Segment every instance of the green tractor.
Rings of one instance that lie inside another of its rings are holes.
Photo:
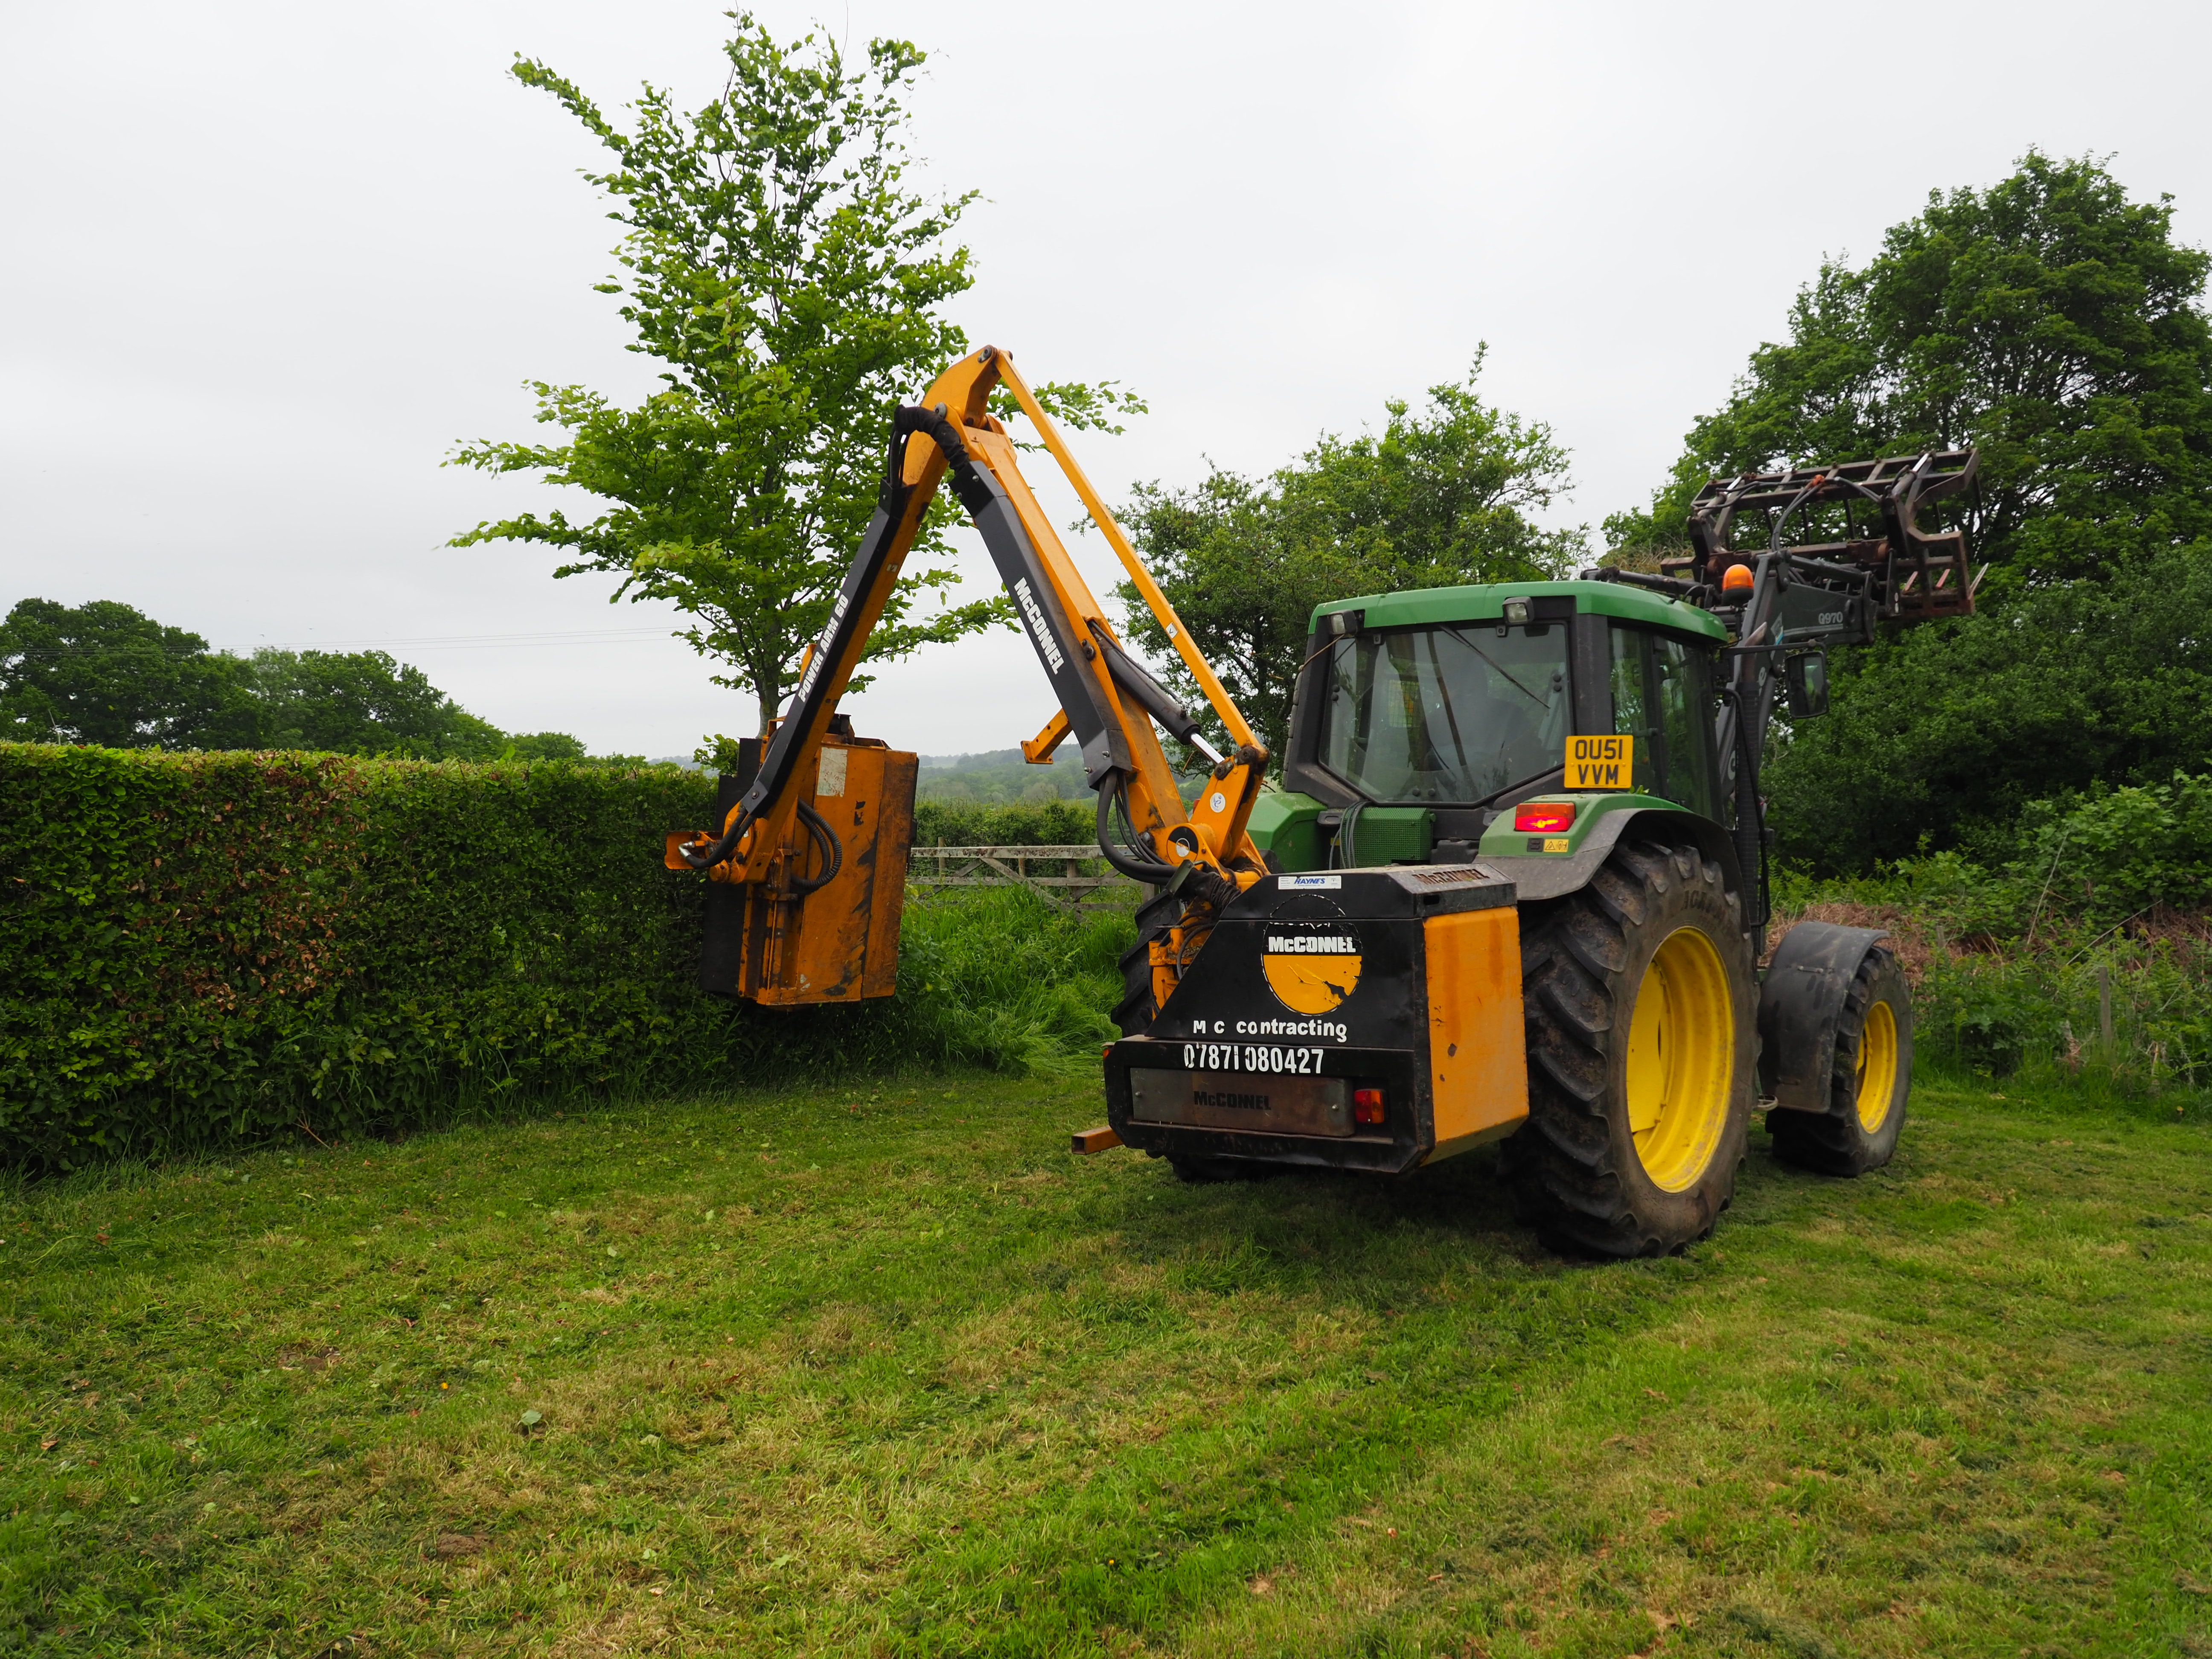
[[[1768,845],[1757,771],[1778,705],[1799,720],[1826,707],[1825,647],[1972,608],[1964,536],[1923,525],[1929,507],[1971,484],[1976,457],[1963,450],[1713,483],[1692,507],[1690,552],[1655,572],[1593,569],[1578,580],[1370,595],[1319,607],[1300,670],[1279,790],[1266,787],[1273,763],[1005,351],[988,346],[947,368],[920,403],[895,410],[878,504],[783,714],[722,781],[714,828],[667,833],[663,862],[708,880],[702,988],[768,1007],[856,1001],[894,994],[915,757],[856,734],[837,708],[942,484],[978,529],[1058,705],[1024,753],[1036,762],[1072,741],[1096,795],[1099,854],[1149,888],[1103,1066],[1109,1126],[1076,1136],[1079,1151],[1134,1146],[1196,1180],[1285,1166],[1401,1174],[1492,1141],[1546,1232],[1570,1246],[1622,1256],[1668,1252],[1705,1235],[1729,1201],[1759,1102],[1783,1157],[1845,1176],[1887,1161],[1904,1121],[1911,1060],[1911,1009],[1899,968],[1875,931],[1801,923],[1765,966]],[[1224,749],[1127,648],[1029,485],[993,398],[1005,392],[1032,424],[1208,704]],[[1212,763],[1194,799],[1178,784],[1161,732]],[[1790,542],[1792,524],[1836,533]]]
[[[1667,1253],[1706,1235],[1730,1200],[1753,1111],[1764,1108],[1777,1155],[1804,1168],[1850,1177],[1888,1162],[1905,1122],[1913,1049],[1907,983],[1878,931],[1800,922],[1767,957],[1769,844],[1758,775],[1771,720],[1817,718],[1826,706],[1825,647],[1872,641],[1877,627],[1966,613],[1973,600],[1963,535],[1923,528],[1924,509],[1972,482],[1976,457],[1964,450],[1714,483],[1692,510],[1692,551],[1651,573],[1597,568],[1577,580],[1424,590],[1349,599],[1317,609],[1298,680],[1279,789],[1261,794],[1248,824],[1269,875],[1206,908],[1169,878],[1144,911],[1105,1070],[1112,1136],[1201,1181],[1285,1165],[1404,1172],[1492,1140],[1532,1221],[1563,1246],[1620,1257]],[[1838,536],[1792,544],[1786,531],[1818,515]]]

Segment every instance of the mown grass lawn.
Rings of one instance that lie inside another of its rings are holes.
[[[1066,1135],[1098,1119],[1094,1082],[1085,1078],[765,1092],[27,1188],[0,1205],[0,1437],[6,1645],[51,1653],[449,1653],[2189,1655],[2212,1653],[2212,1141],[2202,1128],[1926,1087],[1895,1166],[1853,1185],[1777,1167],[1757,1133],[1736,1206],[1714,1239],[1684,1258],[1620,1266],[1559,1261],[1514,1225],[1492,1160],[1479,1154],[1398,1185],[1318,1177],[1193,1188],[1133,1153],[1071,1158]]]

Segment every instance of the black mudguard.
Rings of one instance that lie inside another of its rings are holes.
[[[1793,927],[1777,948],[1761,989],[1759,1013],[1761,1090],[1778,1109],[1825,1114],[1829,1110],[1838,1024],[1850,987],[1868,953],[1887,934],[1884,931],[1808,921]]]

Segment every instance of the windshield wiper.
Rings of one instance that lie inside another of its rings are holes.
[[[1442,629],[1473,651],[1533,702],[1548,713],[1552,703],[1521,683],[1503,665],[1473,641],[1456,629],[1447,625]]]

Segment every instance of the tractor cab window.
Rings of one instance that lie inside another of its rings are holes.
[[[1504,629],[1493,623],[1471,623],[1357,635],[1335,646],[1331,661],[1320,758],[1324,765],[1372,801],[1475,804],[1560,768],[1571,720],[1565,625],[1540,623]]]
[[[1612,687],[1615,730],[1636,738],[1634,775],[1637,787],[1709,817],[1717,817],[1712,750],[1715,706],[1709,654],[1675,638],[1618,624],[1612,629]]]

